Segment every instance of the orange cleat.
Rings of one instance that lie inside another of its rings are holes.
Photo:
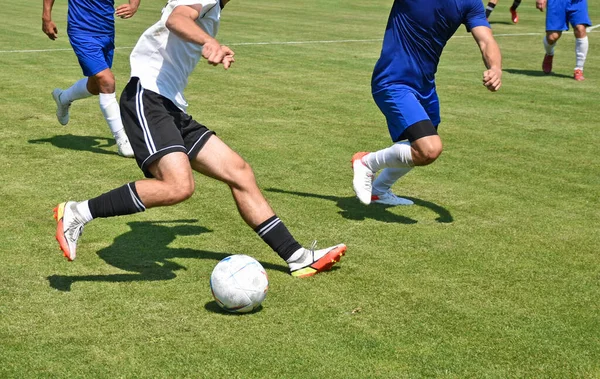
[[[583,71],[580,69],[575,69],[573,78],[577,81],[581,81],[585,80],[584,76],[583,75]]]
[[[543,61],[542,68],[542,69],[545,74],[549,74],[552,72],[553,56],[554,55],[550,55],[546,54]]]
[[[511,19],[514,24],[518,23],[519,19],[517,11],[511,8],[510,11],[511,15]]]

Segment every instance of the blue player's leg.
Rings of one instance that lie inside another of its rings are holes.
[[[555,50],[556,43],[560,39],[562,32],[568,30],[567,17],[567,10],[564,2],[554,1],[556,2],[548,2],[546,10],[546,34],[543,40],[544,50],[545,48],[545,54],[542,65],[542,69],[544,73],[549,74],[552,72],[553,59]]]
[[[113,37],[109,36],[72,33],[68,35],[85,77],[81,79],[66,90],[56,89],[52,92],[57,105],[57,117],[62,125],[66,125],[69,119],[69,108],[74,101],[94,95],[99,95],[100,108],[117,143],[119,154],[126,157],[133,157],[133,151],[123,127],[115,92],[115,79],[111,69],[114,50]]]
[[[583,75],[583,70],[589,47],[589,44],[587,34],[586,27],[591,26],[591,22],[588,11],[587,5],[587,1],[585,0],[572,4],[570,9],[568,10],[567,15],[569,23],[573,26],[574,33],[576,40],[575,53],[576,51],[576,63],[574,71],[574,79],[578,81],[582,81],[585,79]]]
[[[442,144],[433,122],[439,123],[439,105],[434,90],[425,103],[434,111],[431,117],[412,91],[402,88],[382,91],[374,95],[376,102],[388,120],[388,128],[393,141],[408,139],[409,143],[396,143],[390,147],[371,153],[358,153],[353,156],[352,163],[354,172],[353,187],[360,201],[368,205],[373,199],[373,178],[375,173],[382,169],[390,168],[403,169],[395,172],[386,171],[380,182],[377,182],[377,191],[383,191],[393,178],[393,174],[406,174],[412,167],[427,165],[435,161],[442,151]]]

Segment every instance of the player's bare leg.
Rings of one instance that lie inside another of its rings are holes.
[[[213,134],[209,139],[196,157],[191,162],[193,169],[205,175],[223,182],[229,186],[240,215],[249,226],[254,229],[261,238],[288,263],[292,275],[296,277],[306,277],[331,268],[345,254],[346,246],[342,244],[319,250],[316,250],[314,245],[309,249],[301,247],[291,235],[281,220],[277,217],[258,187],[252,168],[246,161]]]

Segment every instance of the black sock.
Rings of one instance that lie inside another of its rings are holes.
[[[88,201],[90,212],[93,218],[101,217],[101,218],[125,215],[141,212],[145,210],[144,204],[142,203],[136,190],[135,182],[132,182],[116,189],[110,191]]]
[[[514,11],[518,8],[521,3],[521,0],[514,0],[512,5],[510,9]]]
[[[490,2],[487,4],[486,11],[486,18],[489,18],[490,15],[494,9],[496,5],[496,4]]]
[[[268,219],[255,228],[254,230],[280,257],[286,261],[291,257],[293,253],[302,247],[293,237],[284,224],[277,216],[273,216]]]

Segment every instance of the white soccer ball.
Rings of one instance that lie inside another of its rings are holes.
[[[251,257],[246,255],[233,255],[225,258],[218,263],[213,270],[210,280],[210,285],[213,296],[218,305],[223,309],[230,312],[239,313],[244,313],[249,312],[257,308],[263,302],[268,290],[268,279],[266,271],[258,261]]]

